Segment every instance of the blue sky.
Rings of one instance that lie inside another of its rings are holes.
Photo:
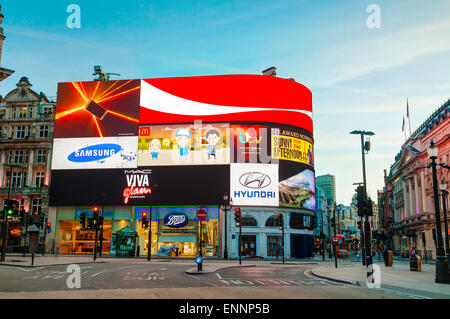
[[[316,175],[331,173],[336,176],[338,203],[349,204],[354,190],[352,183],[362,181],[359,137],[347,134],[354,129],[373,130],[376,134],[372,139],[372,150],[366,159],[368,187],[372,197],[383,185],[383,169],[388,169],[404,140],[401,130],[402,118],[406,111],[406,98],[409,98],[412,132],[450,96],[450,38],[450,2],[446,0],[370,1],[361,0],[231,1],[208,0],[200,1],[170,1],[42,0],[37,2],[2,1],[2,11],[5,16],[3,26],[6,37],[3,50],[2,67],[14,69],[15,74],[0,84],[0,94],[4,95],[11,90],[22,76],[30,77],[36,91],[43,91],[49,96],[56,96],[57,82],[92,80],[93,65],[101,64],[107,72],[121,73],[121,78],[161,77],[221,74],[260,74],[262,69],[275,65],[279,77],[291,77],[310,88],[313,94]],[[371,29],[366,26],[367,6],[374,3],[381,7],[381,29]],[[81,29],[68,29],[66,7],[73,3],[81,6]]]

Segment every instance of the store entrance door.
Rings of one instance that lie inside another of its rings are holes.
[[[256,235],[242,235],[242,242],[243,252],[243,256],[256,256]]]

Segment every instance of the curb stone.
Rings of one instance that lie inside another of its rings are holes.
[[[351,282],[334,278],[321,275],[318,274],[314,272],[314,269],[312,269],[311,272],[312,275],[317,277],[331,281],[352,285],[359,285],[359,284],[358,280],[355,284],[355,282]]]

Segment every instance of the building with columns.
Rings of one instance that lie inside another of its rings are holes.
[[[432,173],[431,167],[427,167],[431,162],[426,153],[432,139],[439,150],[437,162],[448,164],[450,151],[450,116],[450,99],[442,105],[412,134],[404,144],[400,152],[395,158],[395,162],[391,167],[389,175],[385,177],[384,203],[389,203],[388,207],[383,207],[384,215],[383,226],[388,237],[391,241],[391,247],[397,255],[407,256],[409,250],[415,248],[425,259],[434,259],[436,255],[436,231]],[[437,169],[438,181],[449,182],[449,176],[448,169],[438,166]],[[443,225],[442,206],[442,196],[439,200],[441,213],[441,220]]]
[[[8,93],[1,101],[0,109],[0,203],[4,208],[4,202],[9,197],[20,202],[20,209],[28,213],[41,215],[43,221],[48,214],[48,187],[50,179],[50,165],[51,161],[55,103],[49,100],[42,92],[38,94],[31,89],[32,85],[27,77],[22,77],[17,84],[17,88]],[[18,220],[9,224],[8,252],[20,251],[24,236],[24,228]],[[44,230],[41,230],[41,245]]]

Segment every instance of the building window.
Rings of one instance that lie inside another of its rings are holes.
[[[24,151],[22,150],[15,150],[14,153],[14,162],[15,164],[22,163],[24,158],[23,159],[24,155]]]
[[[44,186],[45,174],[45,172],[41,171],[37,172],[36,171],[35,182],[36,187],[40,188]]]
[[[277,219],[275,215],[274,215],[270,217],[269,217],[266,222],[265,225],[267,227],[276,227],[277,225],[276,221]]]
[[[22,107],[20,108],[19,109],[18,118],[27,118],[28,112],[28,108],[26,107]]]
[[[30,130],[30,126],[20,125],[16,127],[16,138],[21,139],[22,139],[29,136]]]
[[[256,220],[252,217],[246,216],[248,217],[242,217],[242,226],[257,226],[257,224]]]
[[[28,118],[32,118],[33,110],[33,108],[31,107],[29,107],[28,112]]]
[[[13,188],[17,188],[22,187],[25,185],[26,177],[26,173],[24,172],[14,172],[12,173],[11,186]]]
[[[41,138],[48,137],[49,130],[49,126],[47,125],[42,125],[40,126],[39,137]]]
[[[44,113],[47,114],[51,114],[53,111],[53,107],[51,106],[48,106],[44,107]]]
[[[34,215],[35,211],[38,215],[41,213],[42,207],[42,199],[38,198],[34,198],[32,202],[32,207],[31,211]]]
[[[40,149],[41,150],[37,150],[36,162],[39,163],[45,164],[46,162],[46,150]]]
[[[282,255],[281,246],[281,236],[267,236],[267,256],[278,256]]]

